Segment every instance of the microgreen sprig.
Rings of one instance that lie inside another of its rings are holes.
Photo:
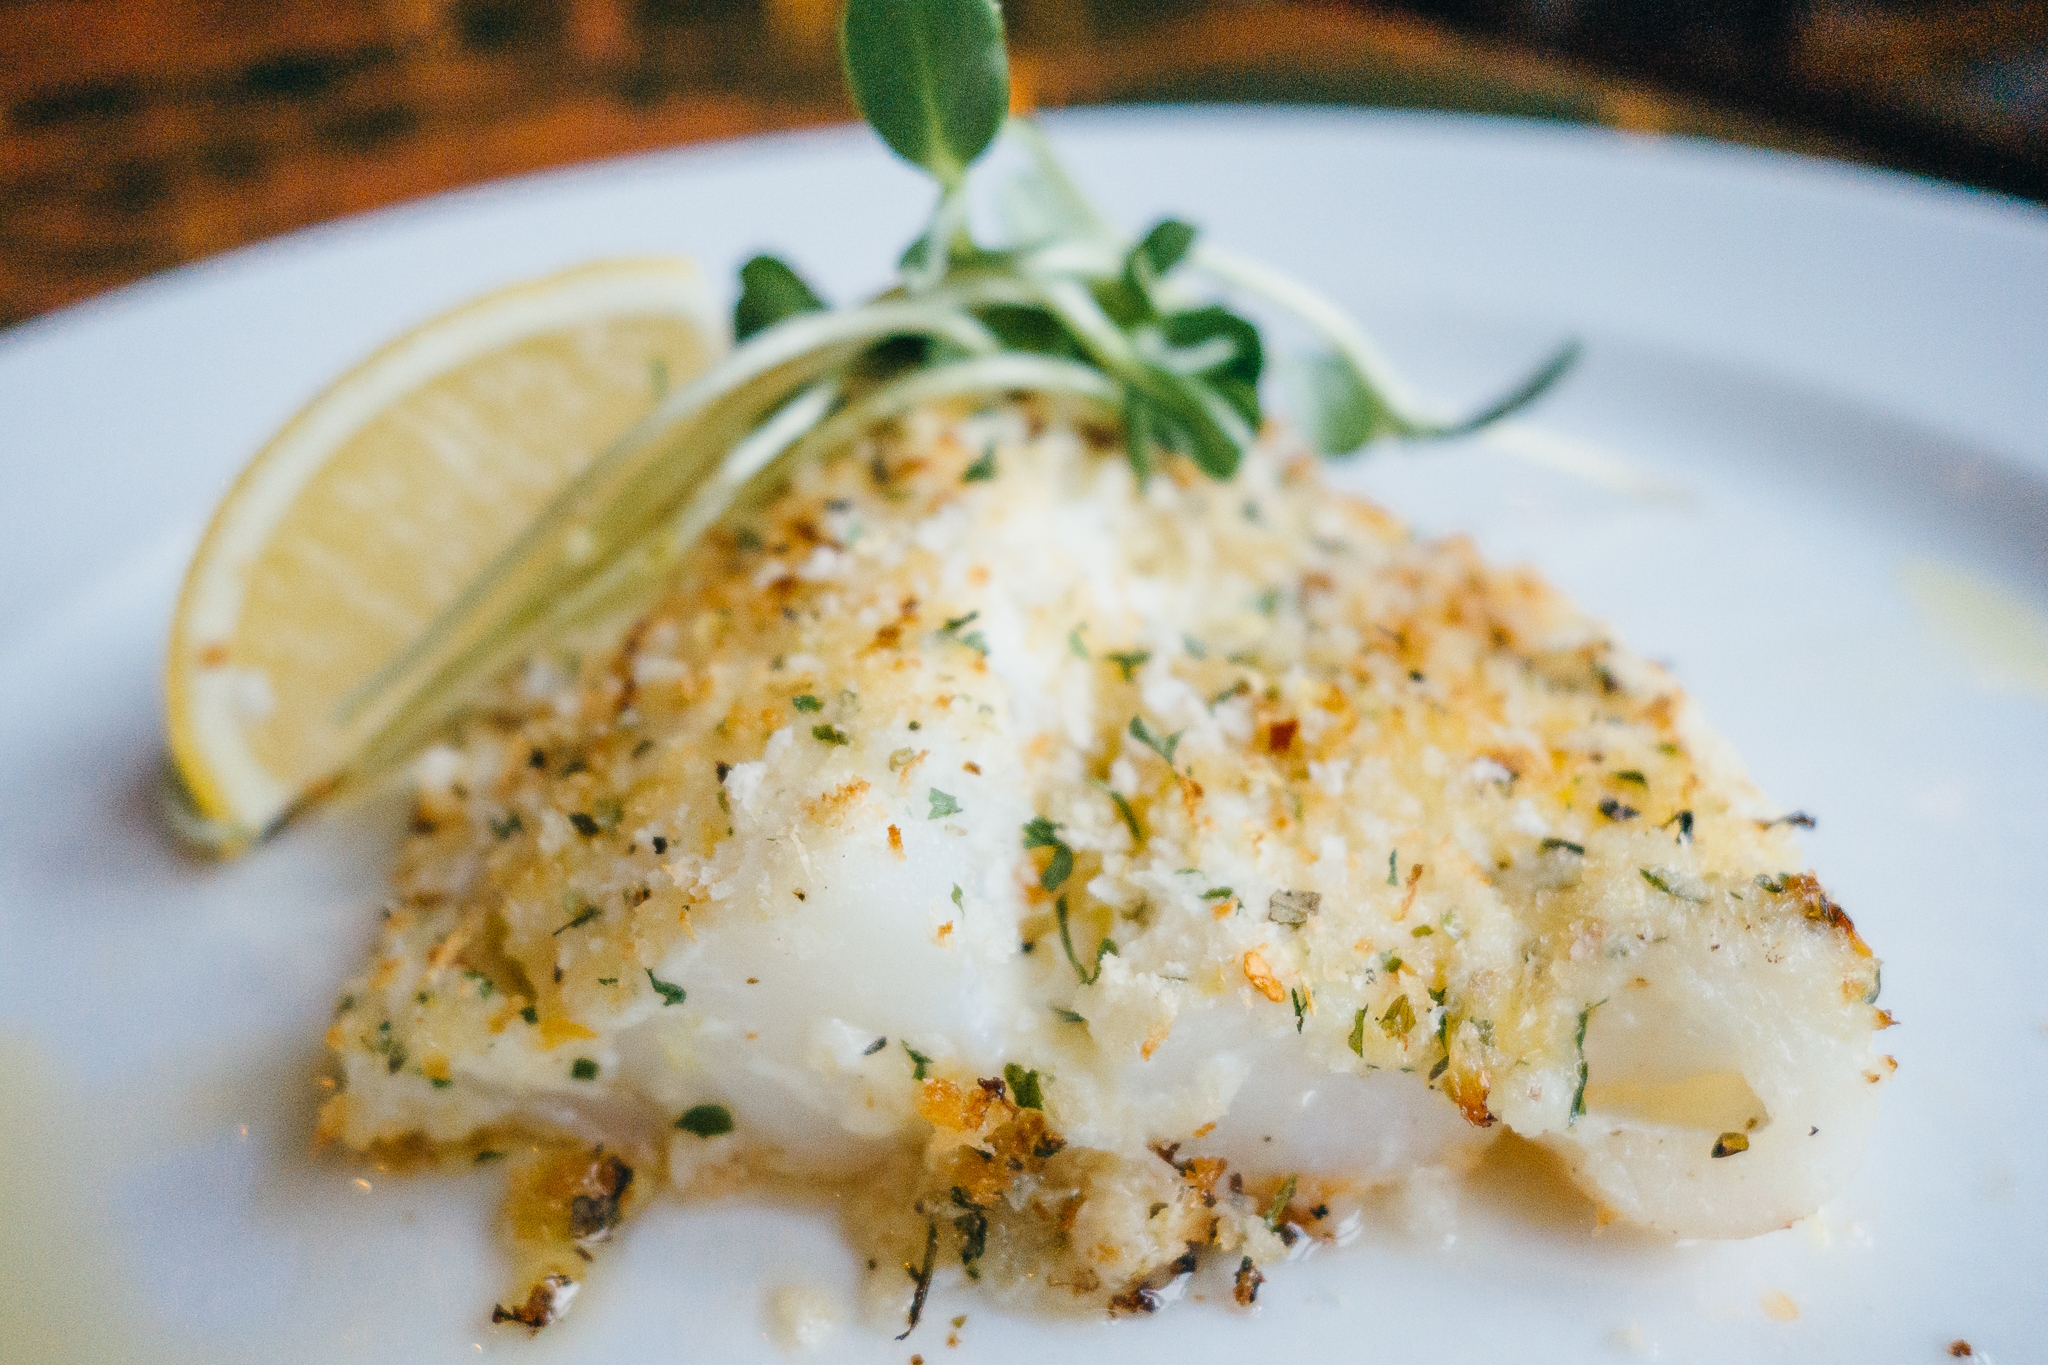
[[[1237,298],[1292,316],[1322,347],[1299,368],[1295,399],[1300,426],[1326,455],[1349,455],[1379,437],[1439,437],[1465,433],[1522,407],[1557,381],[1578,354],[1569,345],[1503,398],[1472,417],[1445,421],[1411,411],[1372,344],[1341,310],[1281,272],[1207,244],[1193,225],[1168,217],[1131,241],[1088,204],[1030,121],[1010,117],[1008,63],[1000,12],[993,0],[847,0],[839,32],[845,80],[862,114],[890,149],[931,176],[938,193],[929,223],[902,256],[896,285],[866,303],[835,309],[787,262],[762,254],[742,266],[732,351],[703,375],[666,395],[652,414],[602,454],[403,651],[343,704],[342,718],[360,737],[342,780],[364,783],[403,764],[505,668],[575,625],[646,599],[701,534],[792,464],[821,454],[923,403],[1020,391],[1040,392],[1122,425],[1128,456],[1141,480],[1174,455],[1216,479],[1230,479],[1264,421],[1265,344]],[[1010,241],[977,242],[967,224],[970,176],[999,135],[1021,148],[1025,165],[997,195]]]

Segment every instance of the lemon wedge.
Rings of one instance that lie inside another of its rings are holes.
[[[322,392],[263,447],[217,508],[184,582],[171,632],[166,679],[167,730],[181,829],[214,852],[232,853],[274,827],[323,789],[360,739],[341,715],[344,700],[404,649],[576,474],[676,389],[701,374],[726,347],[726,326],[697,269],[679,259],[601,262],[491,293],[421,325],[383,347]]]

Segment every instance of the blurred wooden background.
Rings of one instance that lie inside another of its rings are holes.
[[[173,265],[322,220],[485,179],[602,156],[852,117],[839,85],[833,39],[835,0],[0,0],[0,327]],[[1011,0],[1006,9],[1018,86],[1036,107],[1127,101],[1248,100],[1461,108],[1711,136],[1861,159],[2048,198],[2048,1],[2034,0],[1414,0],[1410,3],[1294,3],[1289,0]]]

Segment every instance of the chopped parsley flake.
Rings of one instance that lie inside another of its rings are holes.
[[[1097,783],[1113,802],[1131,835],[1134,844],[1142,843],[1144,838],[1142,829],[1135,813],[1128,800],[1105,782]]]
[[[567,930],[579,927],[599,917],[602,912],[596,905],[586,904],[579,912],[566,923],[553,931],[553,936],[558,936]]]
[[[823,704],[819,698],[812,694],[801,694],[792,698],[792,705],[798,712],[813,713],[821,711]]]
[[[913,1079],[922,1080],[926,1078],[928,1068],[932,1062],[932,1058],[911,1047],[907,1042],[903,1042],[902,1047],[913,1063]]]
[[[829,724],[819,724],[812,727],[813,738],[829,745],[841,746],[850,745],[850,738],[845,732]]]
[[[1087,1022],[1086,1018],[1077,1012],[1067,1008],[1056,1006],[1052,1006],[1052,1011],[1062,1022],[1073,1024],[1083,1024]]]
[[[1233,888],[1225,886],[1211,888],[1200,893],[1200,899],[1211,901],[1218,901],[1231,899],[1235,894]]]
[[[957,883],[952,885],[951,899],[956,908],[964,912],[964,899],[962,889]]]
[[[599,1065],[595,1060],[585,1057],[578,1057],[572,1063],[571,1074],[574,1079],[587,1081],[596,1079],[599,1074]]]
[[[934,787],[929,789],[929,820],[962,813],[962,808],[955,797]]]
[[[1612,774],[1613,779],[1618,782],[1628,783],[1647,788],[1647,779],[1641,771],[1631,769],[1617,771]]]
[[[1068,903],[1066,897],[1059,897],[1056,902],[1056,918],[1062,946],[1066,956],[1082,984],[1091,985],[1100,978],[1103,957],[1117,953],[1117,947],[1113,940],[1105,937],[1099,942],[1094,955],[1093,970],[1084,969],[1079,961],[1072,944],[1070,933]]]
[[[651,986],[662,999],[664,1007],[684,1004],[686,997],[685,988],[662,980],[656,977],[651,969],[645,969]]]
[[[1055,833],[1061,827],[1040,815],[1025,825],[1023,832],[1025,849],[1051,848],[1053,853],[1040,877],[1042,888],[1049,892],[1055,891],[1071,874],[1074,863],[1073,850]]]
[[[501,817],[492,817],[489,821],[489,827],[493,836],[500,840],[508,839],[523,828],[523,821],[518,811],[512,811]]]
[[[1068,643],[1070,651],[1074,656],[1085,660],[1091,657],[1081,637],[1081,627],[1076,627],[1069,632]]]
[[[581,811],[569,813],[568,819],[577,832],[587,837],[595,836],[601,832],[601,827],[596,819],[590,814]]]
[[[1131,681],[1134,670],[1151,659],[1151,652],[1142,650],[1131,651],[1110,653],[1103,656],[1117,665],[1125,682]]]
[[[1135,739],[1156,753],[1171,766],[1179,742],[1185,732],[1178,732],[1162,737],[1148,727],[1141,717],[1133,716],[1127,731]]]
[[[1586,851],[1583,845],[1565,839],[1553,837],[1547,837],[1539,843],[1539,852],[1547,852],[1555,850],[1564,850],[1579,856],[1584,856]]]
[[[1016,1103],[1023,1108],[1043,1110],[1044,1106],[1039,1074],[1036,1070],[1027,1070],[1015,1063],[1007,1063],[1004,1068],[1004,1078]]]
[[[674,1125],[677,1129],[691,1133],[701,1138],[709,1138],[733,1132],[735,1125],[730,1109],[718,1104],[700,1104],[686,1111]]]
[[[995,447],[991,444],[985,448],[983,454],[965,468],[962,474],[962,483],[970,483],[994,480],[997,473]]]
[[[1388,865],[1387,886],[1398,886],[1397,868],[1398,864],[1398,850],[1390,851]]]
[[[1586,1112],[1584,1097],[1588,1079],[1588,1069],[1585,1052],[1585,1039],[1591,1013],[1606,1001],[1604,999],[1588,1006],[1577,1015],[1575,1038],[1575,1049],[1577,1057],[1577,1077],[1568,1117],[1568,1127],[1574,1125]]]
[[[941,628],[940,634],[953,637],[959,643],[975,650],[984,656],[989,653],[989,645],[984,634],[978,631],[964,631],[965,627],[979,619],[980,613],[978,609],[961,616],[947,620]]]
[[[1365,1027],[1370,1012],[1365,1008],[1360,1008],[1355,1014],[1354,1023],[1347,1041],[1352,1051],[1362,1058],[1365,1033]]]
[[[1388,1037],[1399,1037],[1405,1039],[1416,1023],[1413,1007],[1405,993],[1396,997],[1392,1005],[1387,1008],[1380,1021],[1381,1028]]]
[[[1297,1176],[1289,1175],[1277,1191],[1264,1217],[1269,1230],[1277,1231],[1281,1220],[1292,1201],[1297,1187]]]
[[[537,1025],[538,1021],[537,1009],[533,1005],[520,1009],[520,1018],[529,1025]]]
[[[1212,711],[1226,700],[1250,692],[1250,685],[1245,679],[1239,679],[1228,687],[1214,694],[1207,703],[1207,709]]]

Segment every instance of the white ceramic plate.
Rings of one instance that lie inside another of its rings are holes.
[[[1449,402],[1481,395],[1566,332],[1586,338],[1587,362],[1515,440],[1631,471],[1590,482],[1480,444],[1377,456],[1345,476],[1431,530],[1469,529],[1495,558],[1527,559],[1681,676],[1779,800],[1821,816],[1810,855],[1882,957],[1899,1069],[1863,1170],[1848,1194],[1805,1225],[1743,1243],[1674,1246],[1589,1225],[1585,1210],[1510,1164],[1464,1193],[1454,1240],[1421,1244],[1391,1226],[1275,1272],[1255,1317],[1203,1302],[1123,1323],[1022,1321],[949,1289],[908,1344],[850,1320],[820,1351],[834,1361],[1392,1359],[1936,1360],[1960,1336],[2001,1362],[2035,1357],[2048,1330],[2048,906],[2048,215],[2024,206],[1822,163],[1603,133],[1429,117],[1218,110],[1062,117],[1054,125],[1082,180],[1131,226],[1171,210],[1320,284],[1364,317],[1427,393]],[[723,274],[754,248],[779,246],[843,297],[874,285],[925,209],[924,192],[862,133],[844,131],[651,157],[501,185],[313,231],[170,275],[0,337],[0,443],[7,481],[0,598],[0,1357],[10,1361],[775,1360],[763,1312],[773,1288],[808,1283],[849,1302],[854,1269],[827,1214],[750,1202],[654,1207],[611,1252],[568,1322],[534,1342],[483,1321],[500,1281],[486,1178],[389,1178],[307,1154],[321,1039],[335,987],[367,941],[395,826],[386,810],[314,825],[227,869],[181,861],[152,822],[162,638],[178,573],[210,505],[257,442],[329,377],[384,337],[479,290],[598,255],[682,250]]]

